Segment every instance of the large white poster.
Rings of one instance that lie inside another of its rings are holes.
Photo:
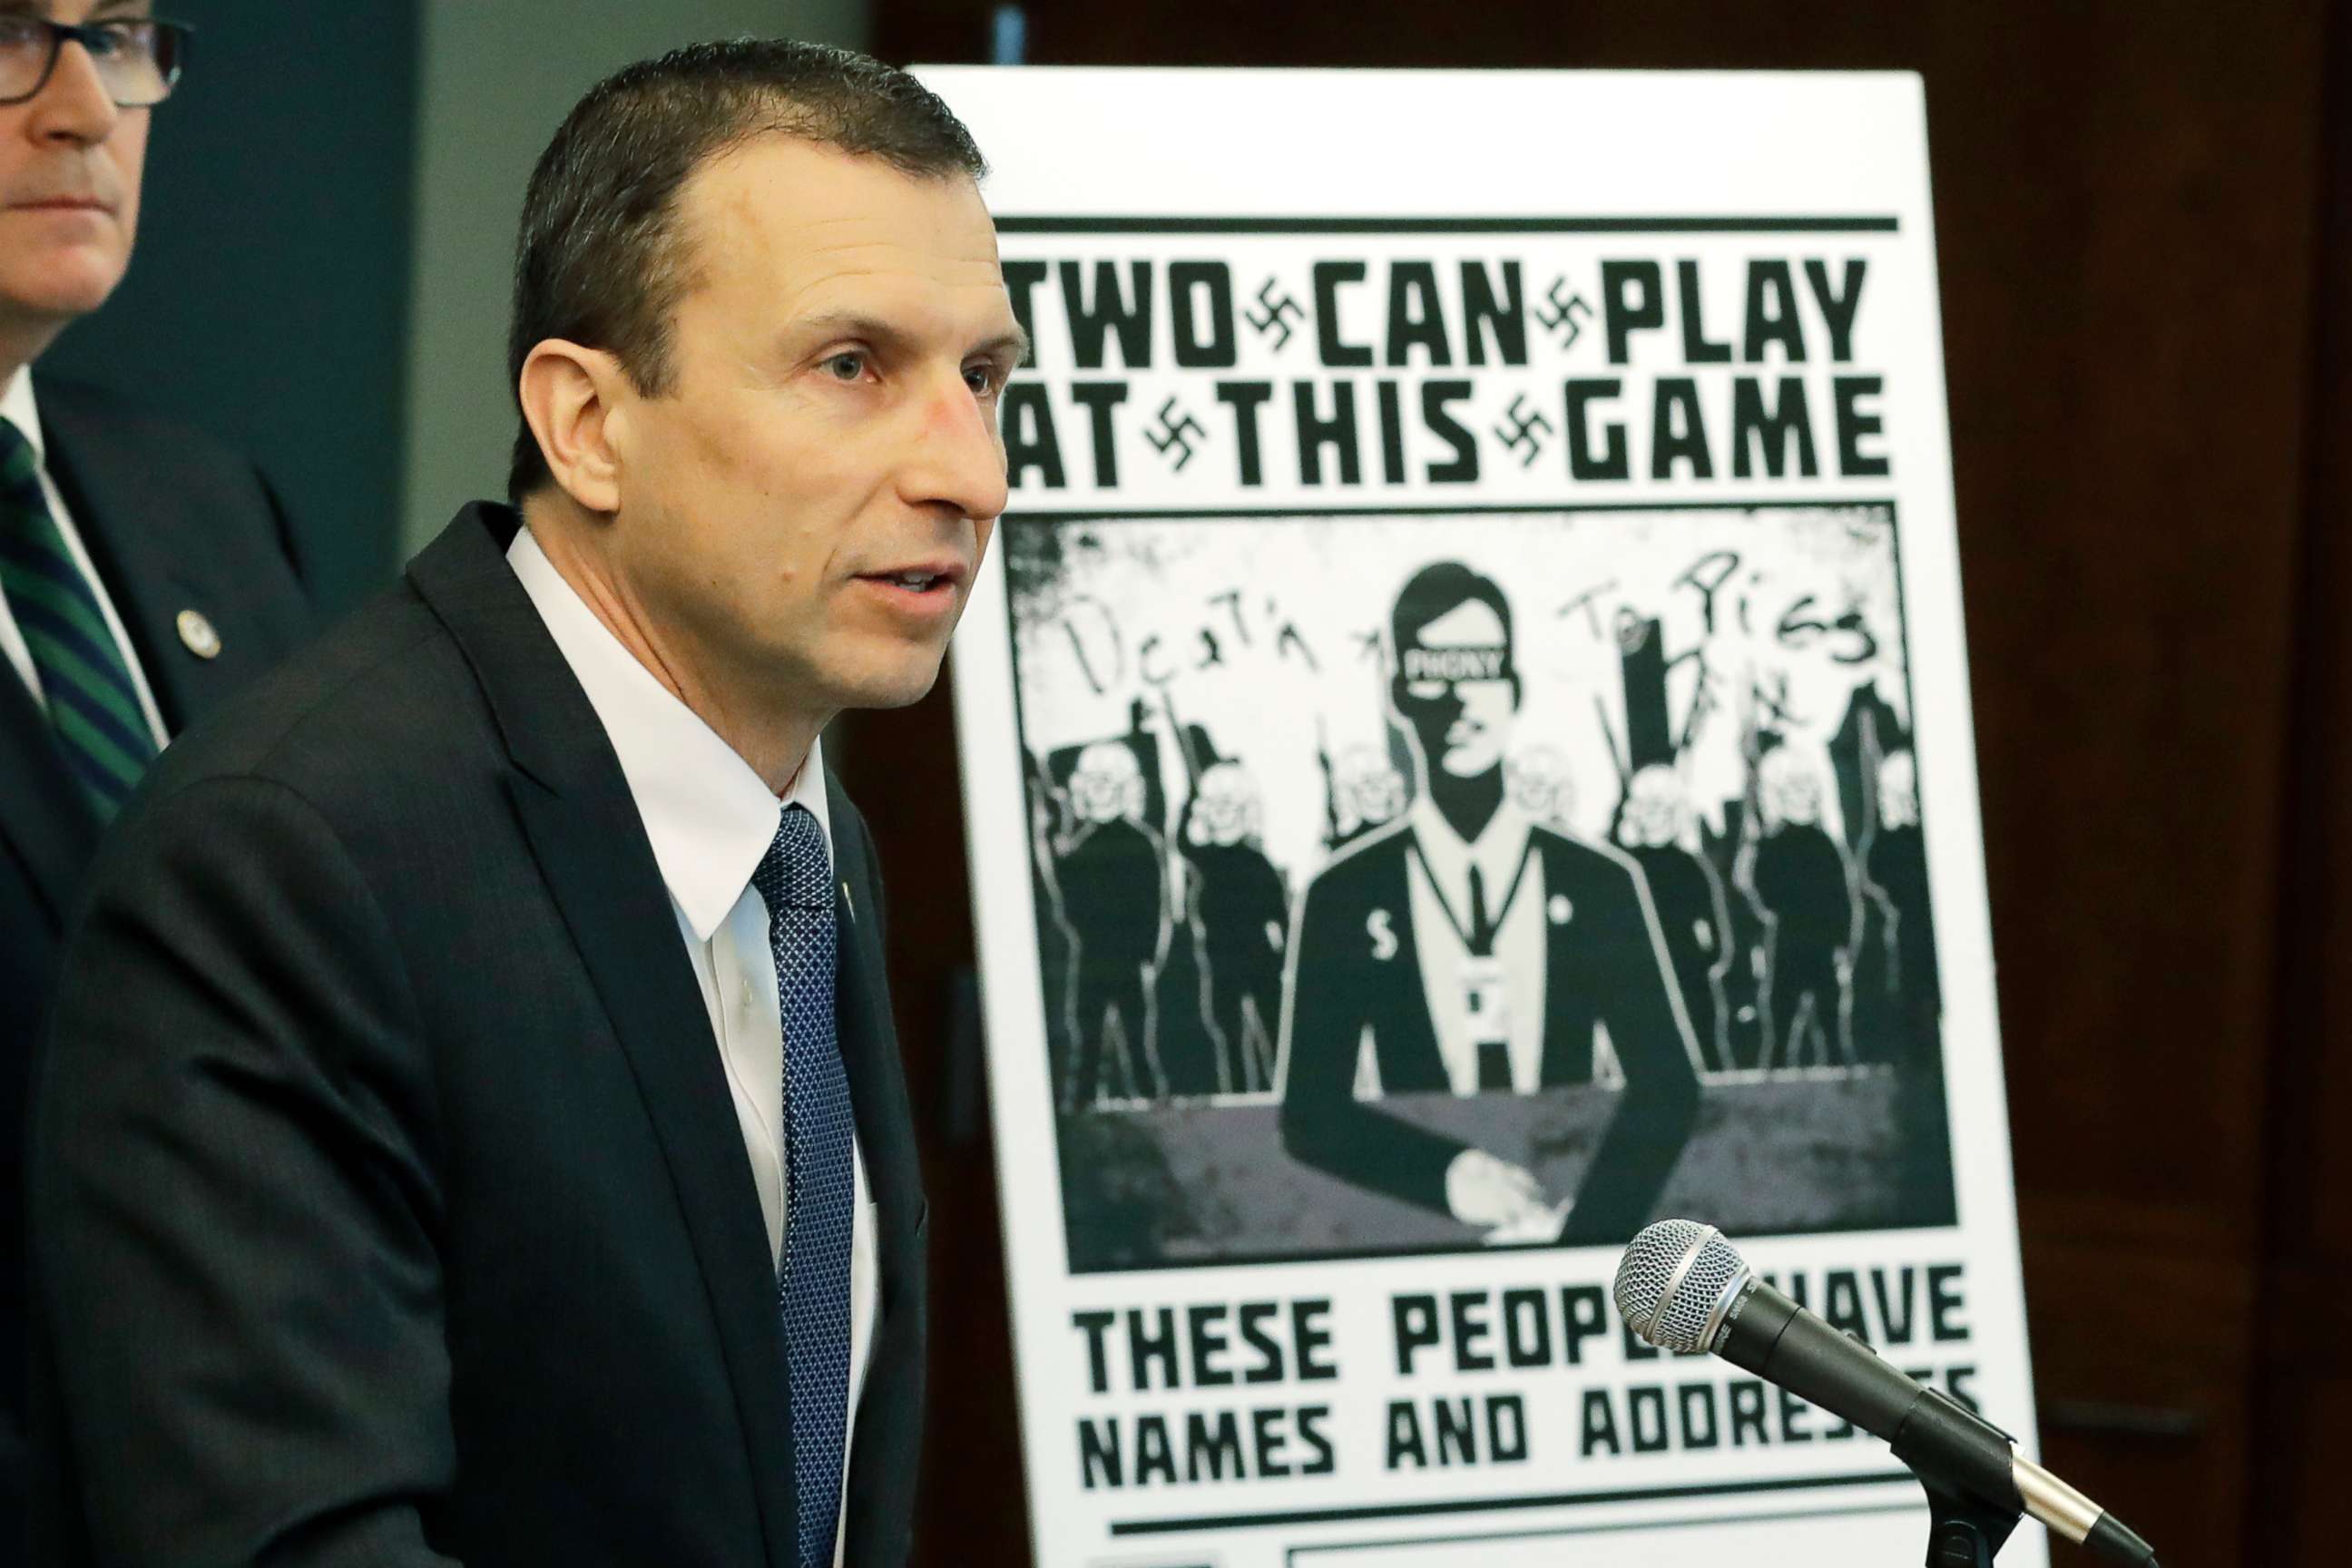
[[[2032,1420],[1963,648],[1920,87],[1910,76],[929,70],[990,156],[1008,282],[1036,349],[1003,409],[1014,495],[953,655],[1036,1559],[1049,1568],[1370,1568],[1375,1564],[1885,1564],[1924,1550],[1921,1496],[1882,1445],[1716,1361],[1662,1358],[1626,1335],[1605,1300],[1621,1247],[1648,1219],[1678,1214],[1717,1224],[1780,1287],[2028,1440]]]

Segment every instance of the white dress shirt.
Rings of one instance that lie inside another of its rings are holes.
[[[1505,800],[1474,844],[1465,844],[1424,793],[1409,808],[1412,838],[1408,879],[1413,937],[1441,1057],[1454,1093],[1464,1096],[1478,1091],[1477,1047],[1470,1021],[1464,970],[1471,956],[1465,934],[1473,928],[1468,868],[1477,866],[1490,918],[1497,927],[1493,954],[1506,978],[1507,1053],[1514,1090],[1526,1094],[1540,1087],[1547,976],[1546,894],[1542,861],[1529,842],[1530,821],[1520,809]]]
[[[159,749],[168,742],[167,731],[144,673],[104,584],[87,552],[76,524],[49,472],[46,459],[46,443],[37,411],[29,367],[20,367],[0,398],[0,412],[26,436],[40,465],[39,480],[47,503],[68,552],[91,589],[107,628],[130,675],[142,715]],[[0,648],[35,698],[46,708],[47,701],[29,648],[5,595],[0,594]]]
[[[751,878],[776,835],[784,805],[803,805],[832,846],[820,742],[814,744],[789,793],[781,802],[746,762],[635,659],[572,588],[524,528],[509,548],[508,561],[586,694],[614,745],[671,899],[719,1049],[767,1228],[772,1265],[782,1258],[787,1211],[782,1114],[783,1041],[768,911]],[[876,1227],[862,1153],[853,1140],[855,1210],[851,1267],[851,1353],[843,1498],[846,1497],[846,1458],[870,1350],[878,1293]],[[841,1562],[845,1508],[835,1555]]]

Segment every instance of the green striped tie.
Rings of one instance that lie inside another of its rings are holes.
[[[72,775],[102,820],[112,817],[157,752],[121,651],[107,626],[91,584],[79,567],[47,507],[40,481],[38,458],[26,437],[10,421],[0,417],[0,592],[29,648],[52,731]]]

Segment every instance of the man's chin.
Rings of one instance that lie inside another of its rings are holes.
[[[942,668],[944,650],[891,660],[886,664],[859,670],[839,681],[835,706],[846,709],[885,710],[908,707],[923,700],[935,688]]]
[[[0,278],[0,294],[12,313],[68,322],[102,306],[124,275],[124,258],[110,252],[96,253],[91,247],[77,247],[65,253],[37,259],[27,258]]]

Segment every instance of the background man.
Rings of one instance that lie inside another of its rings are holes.
[[[1630,782],[1617,823],[1617,841],[1641,871],[1659,921],[1685,1013],[1708,1067],[1734,1067],[1724,1026],[1724,977],[1732,963],[1727,900],[1714,867],[1696,846],[1696,830],[1682,778],[1669,763],[1653,763],[1637,770]]]
[[[1851,875],[1843,849],[1822,824],[1823,793],[1819,771],[1786,745],[1766,753],[1759,766],[1759,789],[1767,831],[1755,848],[1752,878],[1756,901],[1774,921],[1769,972],[1776,1064],[1794,1068],[1808,1055],[1815,1065],[1851,1065],[1854,1060],[1847,1001],[1855,912]]]
[[[1069,1083],[1061,1090],[1064,1110],[1090,1109],[1111,1087],[1113,1068],[1121,1097],[1162,1098],[1169,1090],[1154,1033],[1153,990],[1169,946],[1169,908],[1161,840],[1145,823],[1148,793],[1141,765],[1125,741],[1102,741],[1085,747],[1070,777],[1069,793],[1078,822],[1058,860],[1056,878],[1077,952],[1071,1027],[1076,1055]]]
[[[1283,877],[1264,851],[1262,796],[1254,773],[1239,760],[1224,759],[1204,767],[1181,822],[1177,846],[1193,872],[1189,899],[1192,923],[1200,942],[1216,1058],[1214,1080],[1197,1091],[1260,1092],[1271,1088],[1289,907]]]
[[[32,365],[70,322],[101,305],[122,278],[133,247],[151,107],[167,96],[180,69],[181,30],[146,18],[145,5],[60,1],[0,7],[0,1541],[21,1532],[26,1459],[22,1195],[24,1102],[35,1041],[52,995],[64,921],[100,830],[160,748],[193,717],[289,650],[309,617],[283,517],[255,469],[189,432],[131,416],[106,395],[34,374]]]
[[[1626,1082],[1621,1106],[1580,1181],[1563,1237],[1579,1241],[1624,1238],[1645,1220],[1686,1139],[1698,1100],[1694,1050],[1640,874],[1622,856],[1538,826],[1506,798],[1503,763],[1522,696],[1507,601],[1497,584],[1454,562],[1426,566],[1402,589],[1391,616],[1391,708],[1411,734],[1421,784],[1405,816],[1341,852],[1317,875],[1301,901],[1284,1014],[1282,1136],[1293,1155],[1350,1180],[1486,1227],[1538,1226],[1548,1201],[1527,1171],[1366,1103],[1366,1098],[1406,1092],[1517,1092],[1592,1080],[1596,1026],[1605,1024]]]
[[[523,416],[507,507],[468,506],[387,595],[169,758],[110,841],[61,989],[33,1153],[40,1324],[68,1509],[39,1524],[44,1560],[74,1563],[889,1564],[908,1556],[925,1323],[923,1197],[880,958],[881,885],[865,825],[825,774],[816,736],[840,708],[909,703],[930,687],[1006,490],[996,405],[1024,346],[1005,294],[971,137],[941,103],[906,75],[838,50],[747,41],[685,49],[603,82],[570,115],[532,176],[522,226],[510,356]]]

